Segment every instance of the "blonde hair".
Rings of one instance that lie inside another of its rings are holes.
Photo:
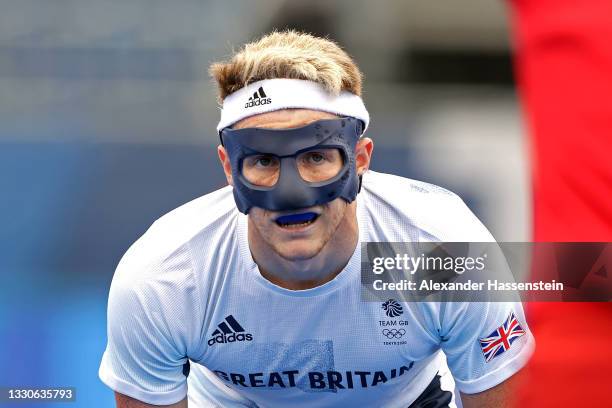
[[[283,78],[308,80],[319,83],[332,95],[337,95],[344,90],[361,96],[362,84],[362,74],[352,58],[335,43],[331,40],[292,30],[273,32],[253,42],[246,44],[227,61],[214,63],[210,67],[209,72],[218,85],[219,97],[221,101],[228,95],[253,82],[266,79]]]

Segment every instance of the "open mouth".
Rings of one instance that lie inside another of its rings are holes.
[[[287,228],[299,228],[307,226],[315,222],[319,215],[313,212],[307,212],[303,213],[294,214],[279,216],[275,221],[280,227]]]

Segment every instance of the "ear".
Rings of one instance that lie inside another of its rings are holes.
[[[217,149],[218,155],[219,158],[228,183],[229,185],[233,185],[232,174],[231,166],[229,156],[225,148],[221,145],[219,145]]]
[[[365,137],[361,137],[358,141],[356,145],[355,154],[355,158],[356,164],[357,174],[361,176],[368,170],[370,163],[374,145],[372,139]]]

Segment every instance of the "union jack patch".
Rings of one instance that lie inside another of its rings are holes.
[[[525,334],[525,330],[521,326],[513,312],[511,312],[505,322],[488,336],[484,338],[479,339],[480,344],[486,363],[490,362],[492,359],[510,349],[511,344],[520,337]]]

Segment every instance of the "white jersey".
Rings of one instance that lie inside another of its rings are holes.
[[[263,278],[252,258],[247,237],[247,216],[238,212],[229,186],[185,204],[159,219],[124,255],[113,278],[108,303],[108,344],[98,372],[102,381],[115,391],[155,405],[173,404],[188,396],[191,407],[323,407],[338,406],[407,407],[435,383],[444,391],[455,387],[445,374],[449,367],[458,389],[466,393],[476,393],[490,388],[507,379],[525,364],[534,345],[520,303],[400,303],[402,314],[387,316],[380,303],[361,301],[360,254],[359,243],[345,268],[330,282],[312,289],[297,291],[281,288]],[[458,196],[439,187],[399,177],[370,171],[363,176],[363,188],[356,198],[360,242],[494,241],[489,233]],[[487,363],[479,339],[489,337],[512,313],[526,332]],[[191,367],[189,376],[183,371],[187,361]]]

